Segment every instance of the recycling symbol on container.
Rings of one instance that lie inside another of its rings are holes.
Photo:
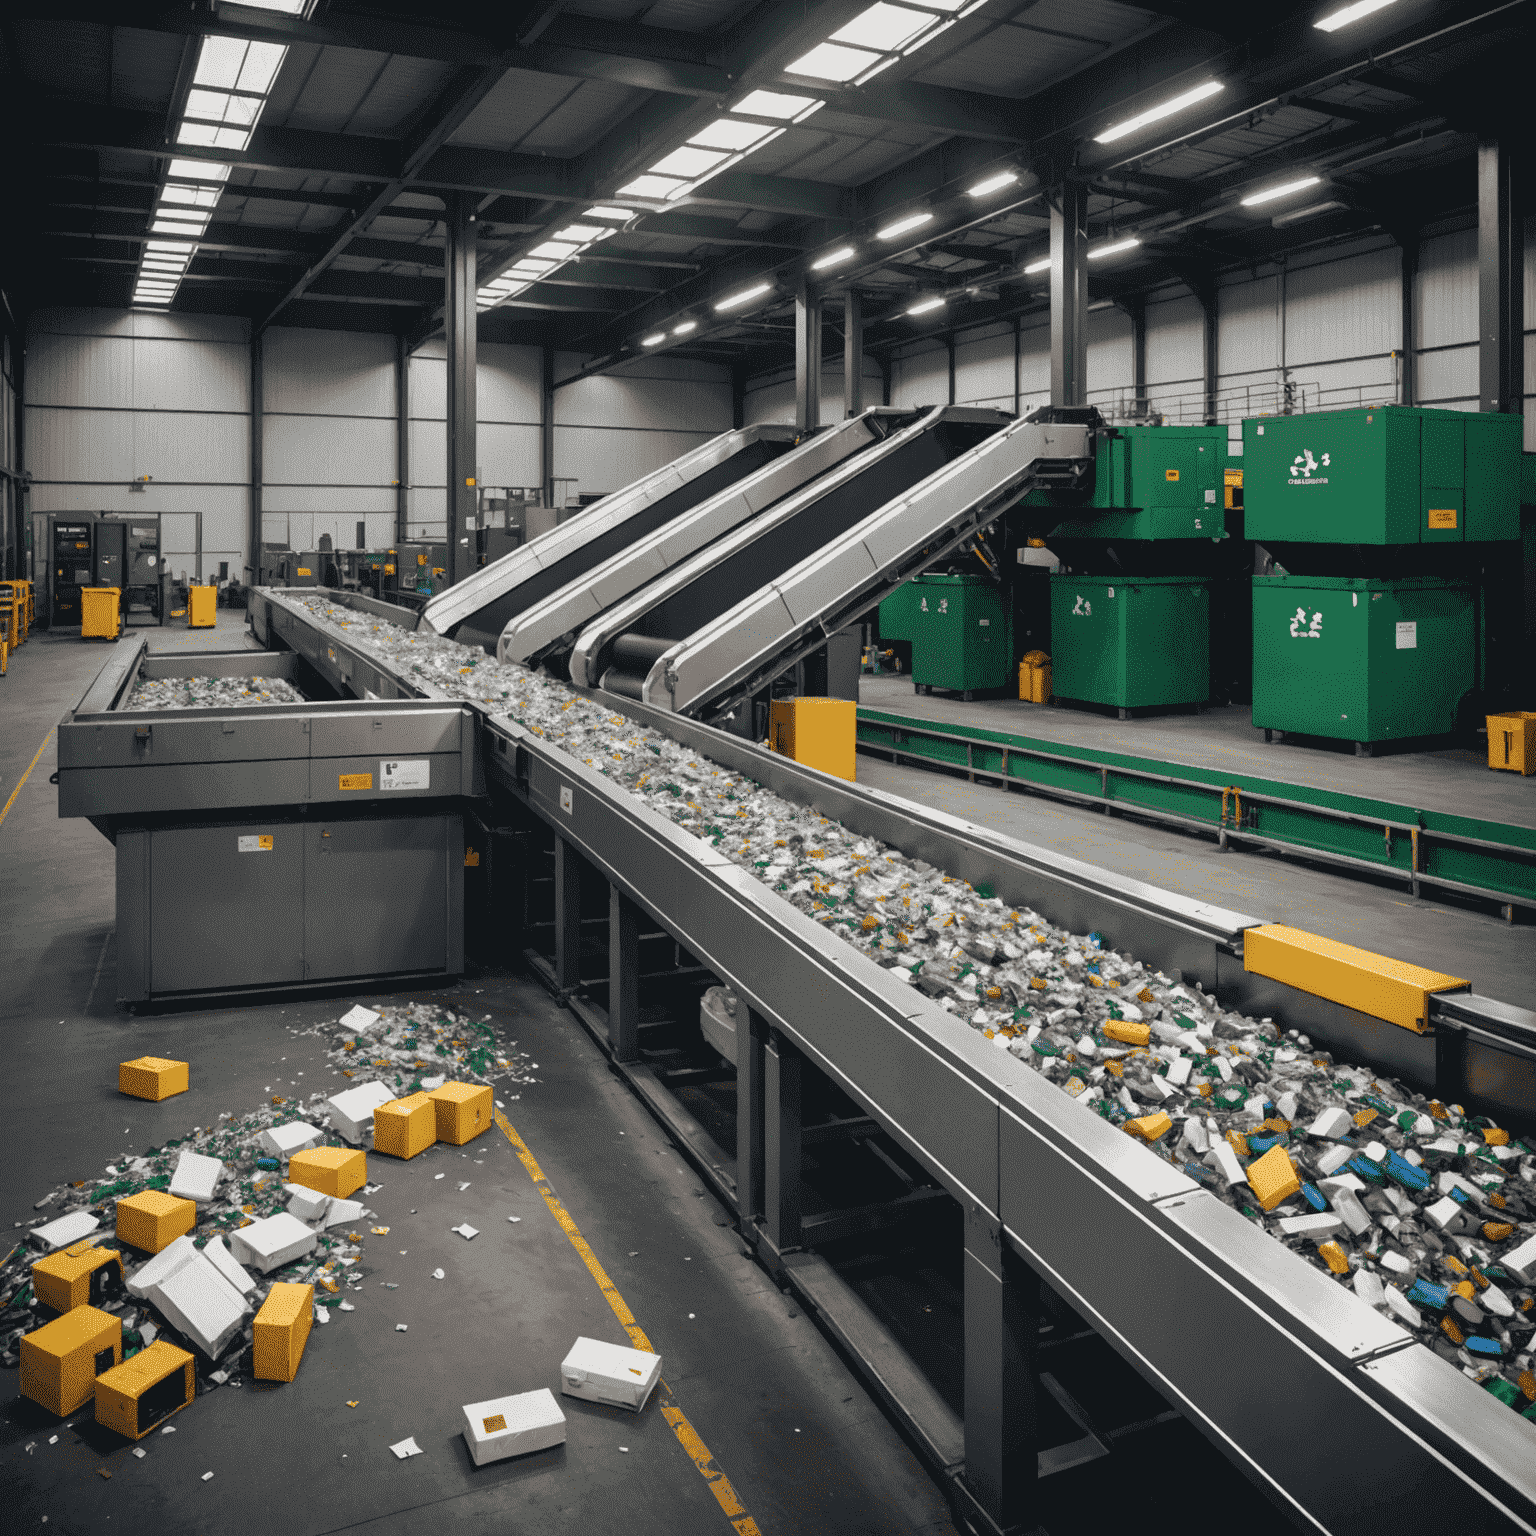
[[[1072,613],[1078,616],[1092,616],[1092,606],[1091,601],[1086,599],[1082,595],[1077,595],[1075,604]]]
[[[1319,462],[1315,459],[1310,449],[1305,449],[1292,460],[1291,472],[1294,477],[1306,478],[1314,476],[1320,468],[1330,467],[1331,457],[1326,451]]]
[[[1313,611],[1309,625],[1305,607],[1299,607],[1289,623],[1289,633],[1292,638],[1321,638],[1321,631],[1323,616],[1320,611]]]
[[[941,614],[947,614],[948,608],[948,602],[947,598],[941,598],[938,603],[937,612]],[[926,612],[930,611],[927,598],[923,597],[921,600],[921,611]]]

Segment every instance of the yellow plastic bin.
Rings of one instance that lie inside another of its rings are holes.
[[[856,779],[856,703],[850,700],[806,696],[772,701],[770,705],[769,748],[803,764],[850,781]]]
[[[119,609],[120,589],[114,587],[81,588],[82,638],[118,638],[120,631],[120,616]]]
[[[194,585],[188,589],[188,620],[190,628],[214,627],[216,623],[217,587],[213,585],[199,586]]]
[[[1536,774],[1536,711],[1513,711],[1487,717],[1488,763],[1490,768],[1516,772],[1526,776]]]
[[[1052,687],[1051,657],[1043,651],[1034,650],[1025,654],[1019,666],[1019,697],[1021,701],[1044,704],[1050,700]]]

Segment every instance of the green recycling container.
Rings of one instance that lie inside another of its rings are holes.
[[[902,583],[878,605],[878,630],[883,641],[909,641],[913,640],[919,611],[919,594],[917,580]]]
[[[1054,694],[1061,697],[1123,708],[1199,704],[1209,699],[1210,587],[1205,577],[1168,576],[1123,578],[1086,577],[1057,572],[1051,579],[1051,646]]]
[[[1012,679],[1014,662],[1010,618],[998,587],[981,575],[925,575],[910,583],[906,621],[913,650],[912,675],[915,687],[969,692],[1007,687]]]
[[[1459,706],[1475,685],[1476,631],[1474,596],[1470,584],[1429,577],[1387,579],[1289,576],[1254,577],[1253,723],[1256,727],[1365,743],[1442,735],[1455,729]]]

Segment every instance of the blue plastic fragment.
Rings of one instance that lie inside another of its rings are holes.
[[[1466,1339],[1465,1348],[1472,1354],[1495,1358],[1503,1357],[1503,1345],[1497,1340],[1480,1336],[1470,1336]]]
[[[259,1158],[256,1162],[257,1167],[265,1169],[275,1169],[279,1167],[279,1163],[277,1159],[271,1158]]]
[[[1316,1212],[1324,1212],[1327,1208],[1327,1200],[1316,1186],[1305,1181],[1301,1187],[1303,1196]]]
[[[1385,1166],[1388,1175],[1407,1189],[1421,1191],[1427,1188],[1429,1183],[1429,1175],[1395,1151],[1390,1151]]]
[[[1261,1155],[1280,1143],[1279,1135],[1271,1133],[1259,1134],[1249,1133],[1247,1137],[1247,1143],[1251,1152],[1257,1155]]]
[[[1383,1181],[1383,1171],[1381,1165],[1362,1154],[1357,1154],[1351,1158],[1346,1166],[1352,1171],[1369,1182],[1380,1185]]]
[[[1457,1186],[1453,1186],[1450,1191],[1451,1197],[1459,1203],[1464,1205],[1468,1203],[1470,1197],[1464,1190]]]
[[[1443,1311],[1449,1304],[1450,1293],[1449,1289],[1419,1277],[1406,1294],[1408,1300],[1416,1305]]]

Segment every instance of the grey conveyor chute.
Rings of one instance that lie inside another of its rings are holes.
[[[588,566],[573,579],[514,615],[507,623],[496,646],[499,660],[530,665],[544,664],[559,672],[574,639],[601,613],[740,526],[763,515],[803,487],[906,426],[919,415],[918,411],[876,407],[822,430],[716,494],[692,504],[643,536],[639,533],[600,563]]]
[[[505,625],[528,607],[698,504],[753,474],[791,450],[800,438],[794,427],[772,423],[726,431],[604,499],[594,509],[560,525],[433,597],[422,610],[420,627],[492,651]]]
[[[989,409],[943,406],[911,413],[908,423],[874,446],[818,478],[765,513],[745,523],[608,608],[581,632],[570,655],[569,674],[573,682],[637,698],[659,660],[703,628],[868,519],[871,515],[968,453],[1010,421],[1006,413]]]
[[[707,719],[725,714],[877,604],[897,586],[950,553],[1036,489],[1070,490],[1081,486],[1092,464],[1094,410],[1045,408],[1004,428],[870,515],[688,636],[655,654],[638,696],[646,703]]]

